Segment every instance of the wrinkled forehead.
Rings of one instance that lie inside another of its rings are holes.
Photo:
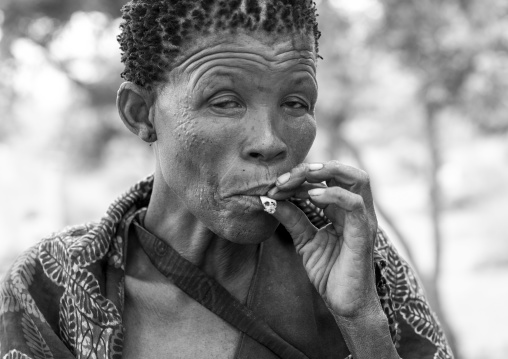
[[[239,30],[234,32],[220,32],[197,37],[188,43],[182,50],[169,76],[185,73],[190,74],[216,66],[232,66],[240,61],[257,68],[262,71],[281,71],[293,69],[303,69],[315,76],[317,55],[316,54],[313,36],[304,33],[284,34],[274,34],[261,31],[249,31]]]
[[[149,90],[167,81],[167,73],[178,64],[183,62],[190,56],[218,41],[234,43],[231,39],[231,34],[243,31],[252,32],[267,45],[279,43],[281,34],[298,38],[305,34],[314,41],[308,43],[316,54],[318,50],[318,40],[320,36],[316,19],[316,6],[313,0],[143,0],[130,0],[122,9],[122,17],[121,32],[118,38],[122,52],[122,62],[126,65],[122,74],[123,78]],[[227,37],[218,38],[218,32]],[[294,41],[292,46],[298,45]]]

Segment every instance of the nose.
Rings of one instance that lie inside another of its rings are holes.
[[[288,149],[285,143],[281,138],[280,135],[283,129],[277,129],[277,122],[273,114],[266,113],[263,115],[258,114],[247,123],[245,128],[246,134],[246,139],[242,151],[242,157],[247,161],[267,164],[273,162],[285,159],[287,155]]]

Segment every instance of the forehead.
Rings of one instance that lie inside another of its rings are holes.
[[[198,77],[213,69],[220,68],[224,69],[242,67],[246,69],[274,72],[305,71],[315,77],[316,65],[316,56],[313,37],[303,33],[291,34],[271,34],[254,32],[238,31],[234,33],[228,32],[215,33],[197,37],[187,44],[177,59],[175,67],[170,71],[168,80],[172,82],[185,73],[187,80]]]

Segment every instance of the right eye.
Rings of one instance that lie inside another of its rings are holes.
[[[219,110],[230,110],[239,109],[243,107],[241,103],[237,97],[229,95],[225,95],[227,96],[220,96],[211,100],[210,104],[214,109]]]

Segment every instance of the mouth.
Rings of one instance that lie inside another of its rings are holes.
[[[259,197],[261,196],[253,195],[237,195],[232,197],[243,203],[247,204],[253,207],[256,207],[262,209],[263,207],[262,203]]]
[[[269,190],[275,187],[275,180],[274,182],[263,184],[245,189],[238,190],[223,197],[226,199],[232,197],[257,197],[257,198],[259,202],[259,196],[266,196]]]
[[[260,196],[254,195],[250,195],[240,194],[238,195],[233,195],[226,198],[224,200],[228,208],[238,213],[258,213],[264,211],[264,207],[260,199]]]
[[[230,206],[234,206],[231,208],[235,208],[243,212],[263,212],[265,208],[260,200],[260,196],[266,196],[269,190],[275,187],[275,180],[269,183],[265,182],[254,186],[249,186],[249,184],[228,192],[221,198]]]

